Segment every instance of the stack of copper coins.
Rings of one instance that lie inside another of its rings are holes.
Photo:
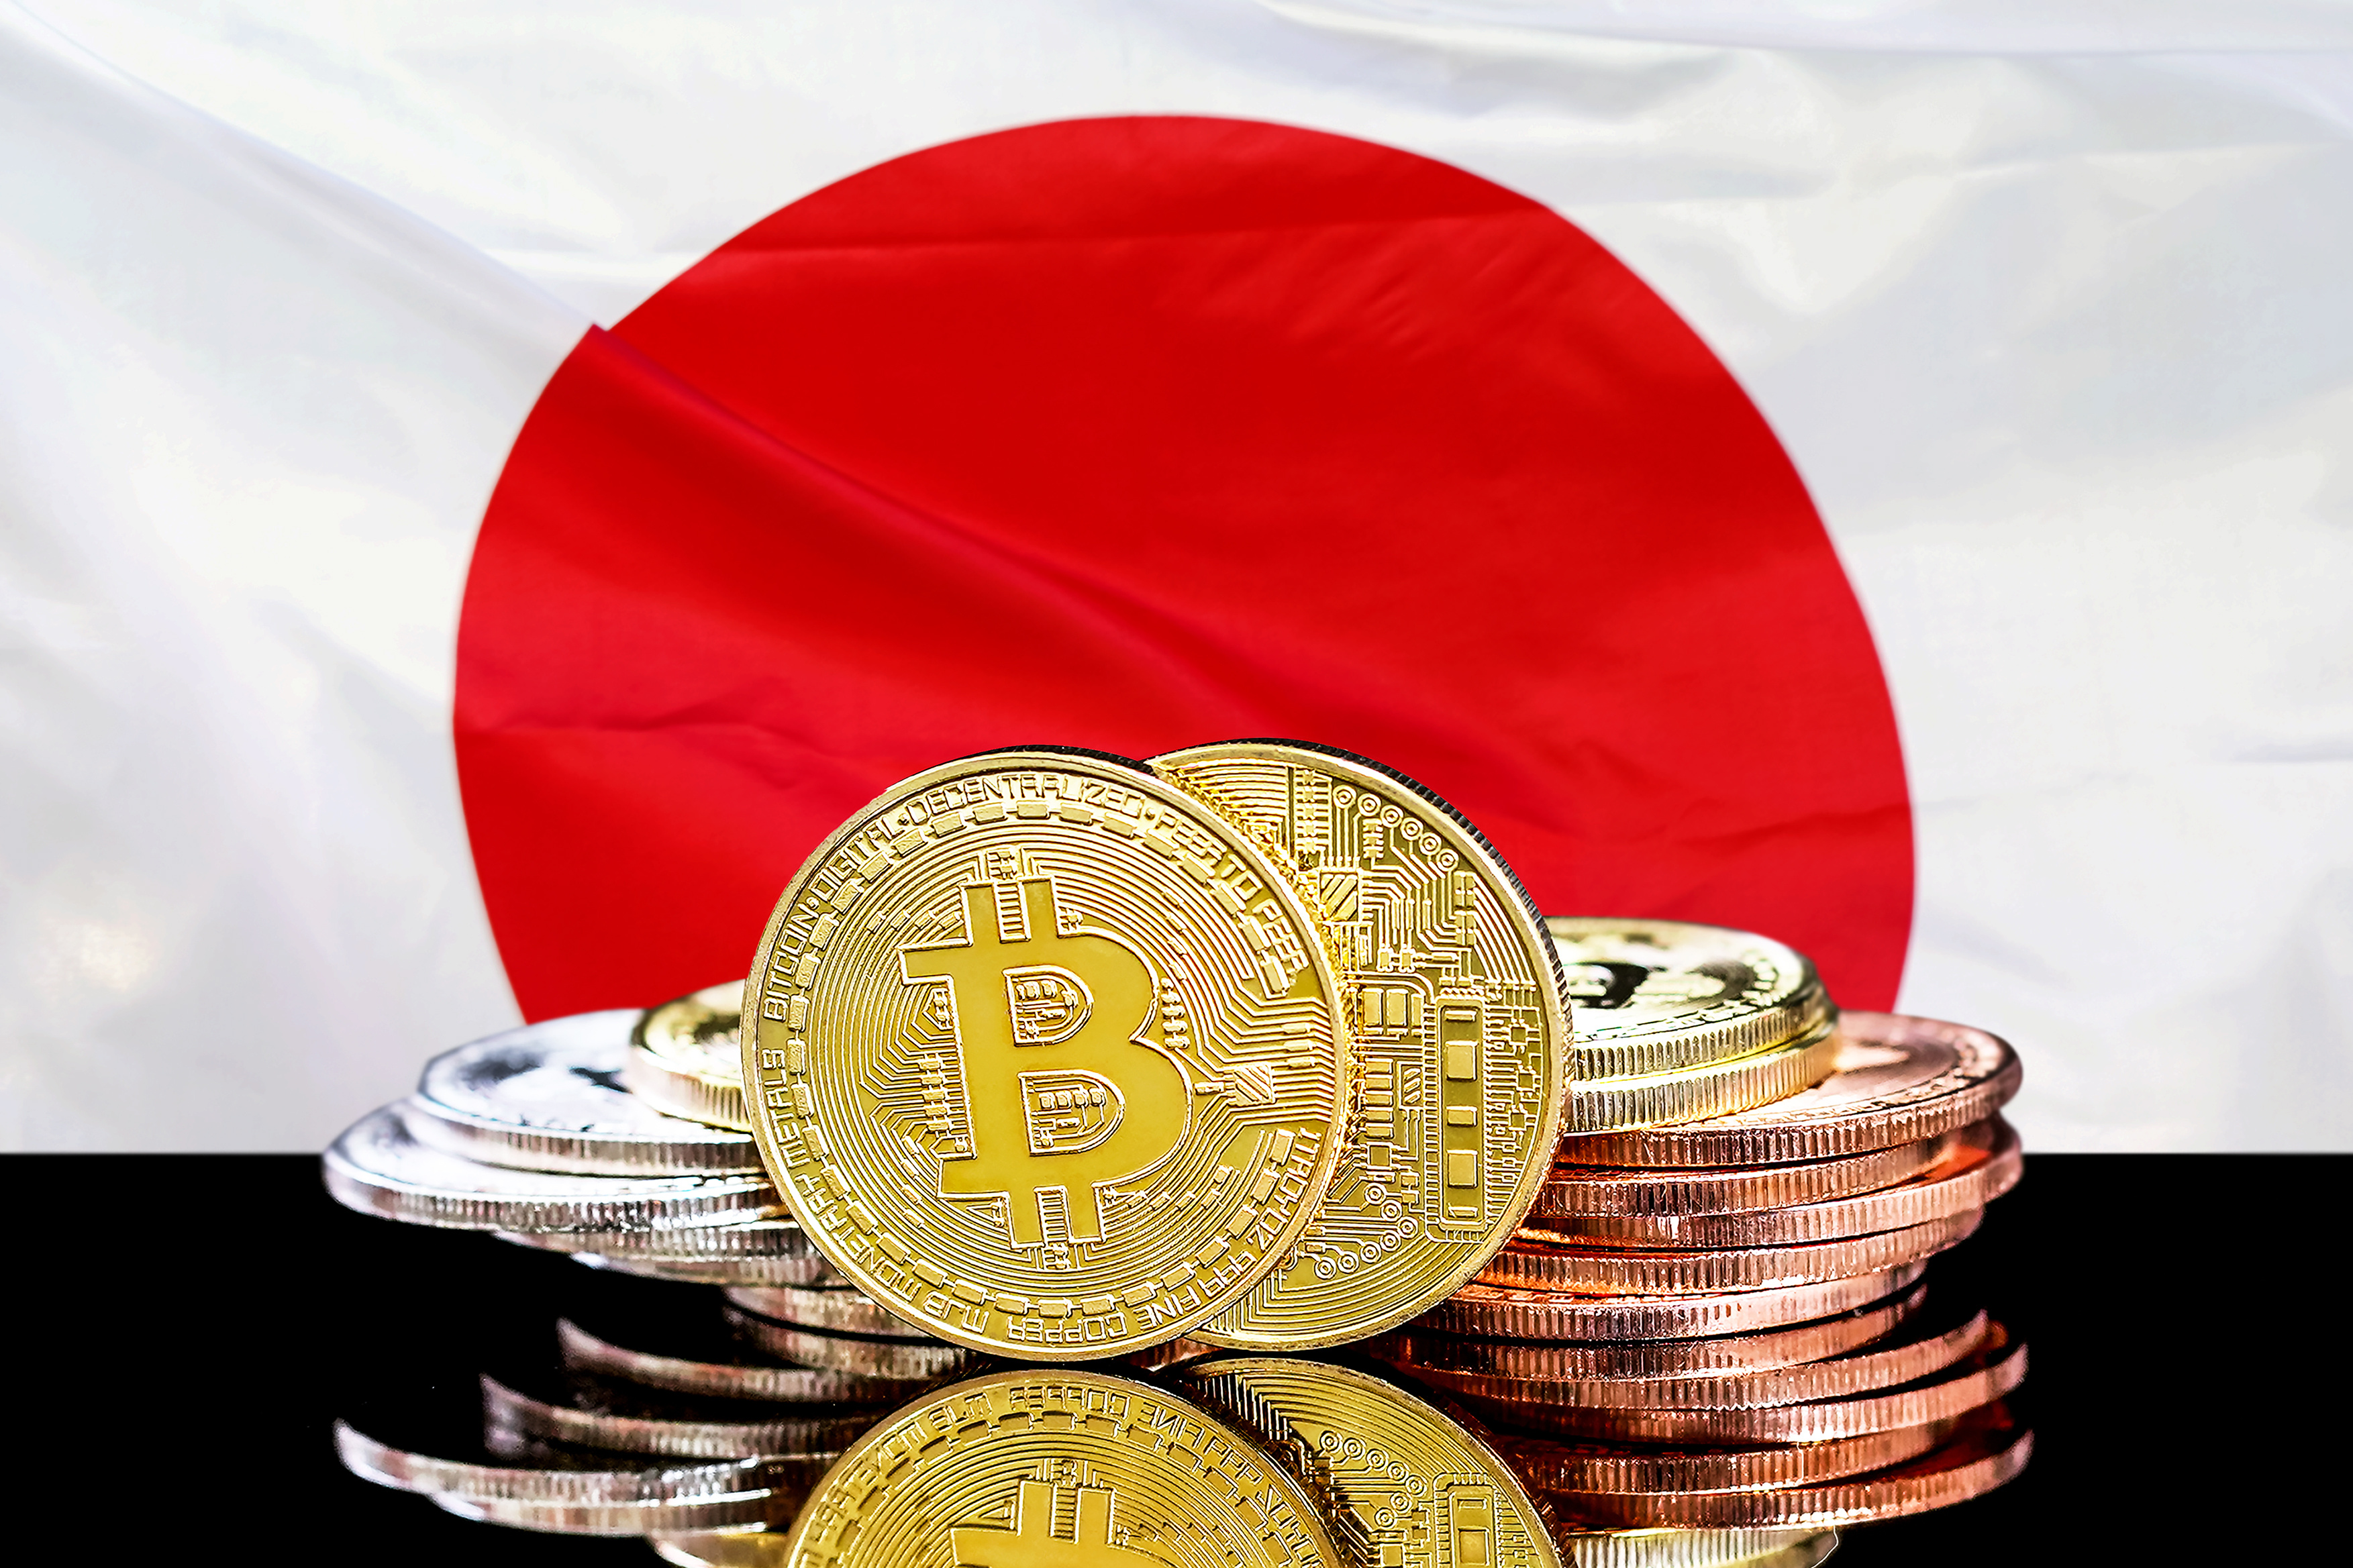
[[[1849,1014],[1838,1022],[1835,1071],[1803,1092],[1730,1116],[1564,1140],[1553,1174],[1525,1226],[1471,1287],[1375,1349],[1385,1361],[1461,1400],[1493,1426],[1522,1471],[1567,1521],[1591,1530],[1790,1528],[1853,1522],[1942,1507],[1999,1486],[2024,1466],[2030,1440],[2002,1402],[2025,1373],[2025,1347],[1972,1300],[1932,1292],[1928,1259],[1966,1238],[2021,1170],[2018,1135],[1997,1112],[2017,1089],[2021,1069],[2008,1045],[1976,1028],[1895,1016]]]

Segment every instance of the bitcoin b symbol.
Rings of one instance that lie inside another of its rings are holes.
[[[1048,1481],[1022,1480],[1018,1489],[1011,1528],[960,1527],[952,1530],[951,1543],[959,1568],[1123,1568],[1130,1563],[1158,1563],[1160,1559],[1113,1542],[1113,1510],[1116,1499],[1113,1489],[1090,1486],[1075,1489],[1073,1535],[1065,1539],[1053,1533],[1060,1489]]]
[[[967,935],[962,943],[904,948],[900,954],[903,980],[910,984],[948,984],[969,1111],[970,1151],[944,1157],[940,1186],[944,1196],[1007,1196],[1012,1240],[1020,1247],[1045,1241],[1044,1194],[1060,1194],[1074,1242],[1102,1237],[1103,1188],[1141,1174],[1169,1154],[1185,1131],[1190,1104],[1187,1082],[1176,1064],[1140,1038],[1155,1005],[1155,982],[1149,964],[1124,942],[1104,931],[1064,929],[1053,879],[1033,878],[1019,882],[1027,933],[1013,934],[1001,921],[993,885],[966,886]]]

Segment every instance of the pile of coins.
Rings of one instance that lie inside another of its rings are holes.
[[[1701,1564],[1827,1549],[1826,1527],[1959,1501],[2015,1474],[2029,1447],[2000,1401],[2023,1373],[2023,1349],[1982,1313],[1928,1299],[1921,1274],[2019,1174],[2018,1139],[1996,1114],[2019,1080],[2007,1046],[1961,1026],[1837,1012],[1804,958],[1762,937],[1677,922],[1542,918],[1491,843],[1427,789],[1366,760],[1296,742],[1200,747],[1145,763],[1052,749],[984,754],[908,779],[846,821],[787,885],[744,980],[651,1009],[559,1018],[459,1048],[429,1063],[416,1094],[351,1128],[325,1157],[330,1190],[365,1213],[499,1234],[614,1272],[724,1288],[718,1325],[735,1360],[701,1363],[705,1396],[759,1399],[706,1368],[803,1369],[877,1433],[908,1420],[965,1429],[947,1389],[881,1418],[872,1406],[925,1381],[963,1376],[1026,1409],[1081,1399],[1079,1374],[987,1371],[998,1361],[1121,1361],[1083,1410],[1153,1408],[1178,1426],[1213,1411],[1244,1439],[1232,1462],[1299,1481],[1308,1519],[1356,1522],[1300,1561],[1424,1562],[1438,1479],[1392,1448],[1364,1481],[1398,1498],[1366,1538],[1343,1479],[1376,1412],[1397,1407],[1512,1479],[1515,1561]],[[807,1414],[727,1419],[539,1395],[496,1384],[484,1430],[583,1450],[706,1441],[731,1464],[676,1483],[782,1552],[873,1438],[850,1443],[787,1531],[778,1513],[827,1449]],[[487,1517],[546,1528],[575,1502],[607,1531],[691,1533],[674,1485],[566,1458],[559,1483],[481,1458],[476,1479],[354,1428],[343,1450],[354,1469]],[[1086,1493],[1093,1460],[1046,1458],[1002,1500],[1014,1535],[1033,1487]],[[573,1488],[532,1519],[516,1511],[531,1485]],[[1278,1357],[1363,1342],[1348,1366]],[[1314,1386],[1283,1408],[1286,1367]]]

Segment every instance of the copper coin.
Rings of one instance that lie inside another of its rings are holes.
[[[846,1280],[818,1285],[733,1288],[726,1292],[728,1300],[746,1310],[774,1320],[795,1324],[875,1337],[923,1341],[929,1339],[897,1315],[875,1303]]]
[[[1566,1521],[1588,1527],[1708,1529],[1810,1525],[1849,1525],[1942,1509],[1989,1492],[2020,1474],[2031,1454],[2031,1434],[2018,1426],[2006,1408],[1997,1404],[1970,1419],[1944,1445],[1893,1468],[1864,1476],[1756,1490],[1546,1493],[1547,1499]]]
[[[1620,1247],[1741,1248],[1799,1245],[1915,1227],[1980,1207],[2013,1187],[2022,1169],[2020,1139],[1999,1115],[1965,1131],[1940,1163],[1908,1182],[1873,1193],[1783,1208],[1727,1215],[1588,1216],[1549,1223],[1548,1227],[1587,1245]]]
[[[1972,1210],[1902,1230],[1819,1243],[1722,1250],[1642,1250],[1592,1247],[1581,1238],[1542,1227],[1524,1226],[1478,1277],[1481,1283],[1564,1290],[1590,1295],[1675,1295],[1755,1289],[1815,1282],[1887,1269],[1924,1259],[1965,1239],[1981,1223],[1982,1209]]]
[[[1874,1191],[1913,1179],[1938,1163],[1964,1131],[1831,1160],[1736,1169],[1656,1169],[1556,1163],[1530,1212],[1531,1218],[1600,1215],[1673,1215],[1728,1214],[1814,1203]]]
[[[1736,1334],[1831,1316],[1874,1302],[1911,1285],[1923,1272],[1925,1262],[1896,1268],[1792,1287],[1695,1295],[1600,1295],[1476,1283],[1467,1286],[1412,1325],[1446,1332],[1539,1341],[1615,1342],[1684,1339]]]
[[[1740,1490],[1796,1486],[1862,1474],[1900,1464],[1940,1446],[1954,1430],[1956,1422],[1937,1423],[1816,1443],[1752,1447],[1641,1447],[1496,1434],[1493,1440],[1498,1451],[1532,1489],[1544,1493],[1663,1493]]]
[[[1790,1366],[1844,1354],[1886,1334],[1915,1311],[1926,1295],[1923,1284],[1840,1316],[1749,1334],[1613,1343],[1548,1343],[1468,1338],[1416,1327],[1384,1336],[1363,1347],[1366,1352],[1428,1383],[1472,1393],[1492,1393],[1499,1380],[1535,1387],[1603,1380],[1697,1378]]]
[[[766,1457],[830,1458],[872,1424],[869,1414],[776,1416],[761,1419],[697,1419],[639,1414],[624,1409],[597,1409],[539,1399],[485,1374],[481,1378],[486,1420],[515,1431],[554,1441],[607,1450],[697,1459]]]
[[[747,1342],[770,1354],[802,1365],[880,1377],[937,1378],[977,1367],[987,1359],[976,1352],[942,1342],[878,1338],[831,1332],[766,1319],[730,1305],[726,1311],[730,1323]]]
[[[691,1395],[780,1403],[899,1404],[932,1385],[928,1378],[885,1378],[837,1370],[777,1365],[749,1360],[736,1361],[657,1354],[627,1348],[593,1334],[567,1319],[557,1322],[559,1350],[565,1367],[580,1372]]]
[[[1928,1321],[1916,1318],[1888,1339],[1833,1358],[1779,1367],[1678,1377],[1541,1381],[1457,1373],[1446,1386],[1505,1405],[1552,1405],[1640,1410],[1751,1408],[1823,1401],[1896,1387],[1933,1375],[1971,1355],[1988,1336],[1988,1319],[1981,1311],[1936,1314]]]
[[[2010,1047],[1995,1036],[1960,1025],[1899,1015],[1847,1013],[1838,1022],[1840,1047],[1831,1076],[1800,1092],[1747,1111],[1684,1124],[1564,1138],[1556,1158],[1577,1164],[1651,1167],[1748,1166],[1823,1160],[1921,1141],[1988,1118],[2017,1091],[2021,1071]]]
[[[2006,1396],[2024,1376],[2027,1362],[2024,1344],[2011,1342],[2000,1322],[1990,1322],[1978,1349],[1956,1366],[1905,1387],[1812,1403],[1740,1409],[1630,1409],[1510,1403],[1464,1395],[1472,1408],[1504,1428],[1589,1439],[1668,1444],[1814,1442],[1950,1420]]]

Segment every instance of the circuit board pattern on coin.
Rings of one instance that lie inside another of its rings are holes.
[[[1419,785],[1366,760],[1295,742],[1236,741],[1155,757],[1154,767],[1229,813],[1298,867],[1333,934],[1364,1086],[1352,1142],[1313,1226],[1245,1300],[1197,1331],[1206,1341],[1255,1349],[1297,1349],[1360,1338],[1418,1316],[1469,1279],[1526,1212],[1545,1179],[1559,1129],[1569,1040],[1569,1005],[1541,918],[1508,868],[1475,828]]]
[[[1119,1354],[1174,1337],[1236,1299],[1305,1226],[1332,1178],[1354,1073],[1323,934],[1281,868],[1218,813],[1123,760],[1043,751],[989,754],[918,774],[855,816],[802,868],[781,900],[759,952],[742,1058],[765,1159],[803,1227],[866,1295],[934,1335],[1000,1354],[1050,1359]]]
[[[1147,1384],[1071,1370],[1005,1371],[956,1384],[896,1413],[852,1447],[817,1487],[792,1529],[783,1560],[798,1568],[1342,1568],[1308,1494],[1243,1436],[1203,1409]]]
[[[1215,1360],[1187,1371],[1185,1380],[1214,1411],[1239,1426],[1277,1455],[1323,1508],[1341,1549],[1352,1563],[1440,1568],[1562,1568],[1550,1521],[1542,1506],[1485,1439],[1430,1404],[1377,1377],[1309,1360],[1250,1357]]]

